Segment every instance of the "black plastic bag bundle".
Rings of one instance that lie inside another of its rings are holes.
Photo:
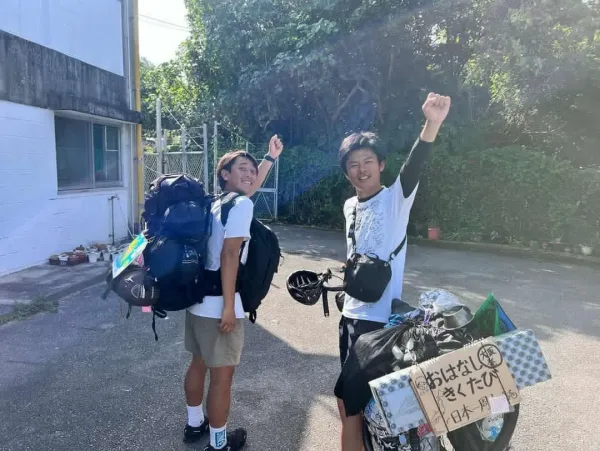
[[[391,372],[395,358],[393,352],[394,345],[399,344],[403,334],[412,324],[404,323],[397,326],[378,330],[360,336],[350,351],[337,381],[335,389],[336,396],[343,400],[347,416],[357,415],[362,412],[372,397],[369,381],[383,376]]]

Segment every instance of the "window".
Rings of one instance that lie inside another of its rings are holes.
[[[59,190],[87,189],[119,185],[122,181],[121,174],[121,154],[120,127],[110,126],[83,120],[77,120],[60,117],[55,117],[55,126],[58,184]]]

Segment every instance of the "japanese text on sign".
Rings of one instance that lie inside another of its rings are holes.
[[[504,396],[512,405],[518,401],[519,395],[509,370],[501,354],[495,344],[488,339],[474,345],[452,352],[432,361],[419,365],[419,372],[414,374],[414,386],[430,422],[442,421],[439,426],[433,425],[437,432],[441,431],[440,427],[449,431],[490,415],[489,397]]]

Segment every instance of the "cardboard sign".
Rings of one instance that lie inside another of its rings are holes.
[[[510,406],[520,403],[520,395],[512,375],[497,346],[491,338],[474,343],[461,349],[412,367],[410,375],[411,384],[423,411],[435,435],[441,435],[492,415],[491,401],[493,402],[495,410],[504,403],[503,398]]]
[[[113,279],[115,278],[124,270],[135,260],[139,258],[148,243],[147,239],[145,238],[143,234],[138,234],[135,238],[129,245],[119,258],[114,259],[112,266],[112,273]]]

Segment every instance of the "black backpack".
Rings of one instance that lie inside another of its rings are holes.
[[[244,247],[248,245],[247,259],[245,264],[240,264],[237,283],[245,313],[249,313],[249,319],[253,324],[257,319],[257,310],[268,293],[275,274],[278,270],[281,257],[281,251],[278,238],[272,230],[256,218],[253,217],[250,228],[250,241],[243,243],[240,255],[244,252]],[[235,204],[235,199],[240,195],[232,195],[225,199],[221,209],[221,221],[224,227],[228,219],[229,212]]]

